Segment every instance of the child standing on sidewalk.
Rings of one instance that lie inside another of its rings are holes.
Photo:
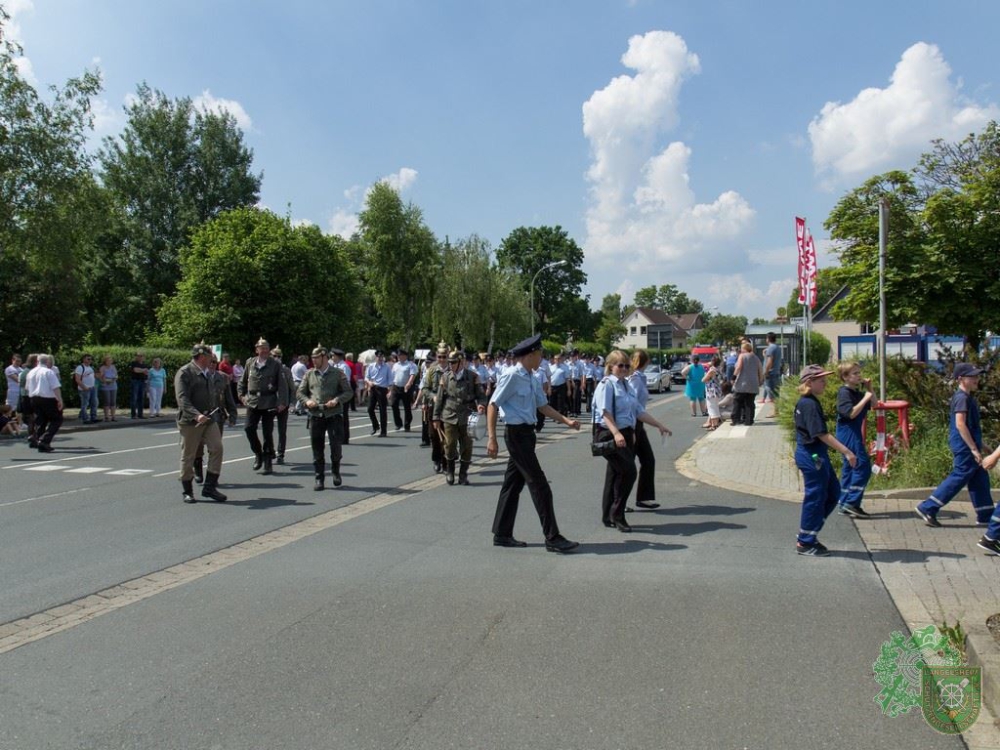
[[[953,453],[953,470],[938,487],[931,496],[915,508],[915,512],[930,527],[941,527],[937,515],[940,509],[954,498],[966,485],[977,516],[977,524],[988,525],[994,510],[990,489],[989,473],[982,465],[982,433],[979,406],[973,394],[978,387],[981,370],[968,363],[960,363],[954,367],[953,376],[958,383],[958,389],[951,401],[949,445]]]
[[[796,549],[798,554],[808,556],[826,556],[830,551],[816,539],[826,519],[837,506],[841,491],[828,454],[829,447],[843,454],[851,468],[856,467],[857,459],[854,453],[827,431],[825,414],[817,397],[826,389],[826,377],[832,373],[823,369],[821,365],[808,365],[800,373],[799,398],[794,413],[796,436],[795,463],[802,473],[805,490]]]
[[[857,456],[856,466],[851,467],[845,457],[842,468],[841,479],[840,512],[855,518],[870,518],[869,514],[861,507],[864,492],[873,472],[862,434],[863,427],[874,397],[870,379],[863,379],[860,365],[855,362],[843,362],[838,367],[838,373],[844,384],[839,389],[837,399],[837,417],[836,438]]]

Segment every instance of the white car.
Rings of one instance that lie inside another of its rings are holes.
[[[671,381],[669,372],[665,373],[658,364],[648,364],[643,372],[647,385],[647,389],[651,392],[661,393],[663,390],[671,391]]]

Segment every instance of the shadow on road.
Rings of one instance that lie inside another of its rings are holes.
[[[273,498],[265,497],[248,500],[230,500],[222,505],[245,508],[251,510],[263,510],[282,507],[295,506],[299,507],[315,505],[311,502],[296,501],[282,498]],[[200,502],[208,502],[204,501],[199,499]]]
[[[690,536],[724,530],[745,530],[747,526],[740,524],[713,521],[685,523],[669,523],[658,525],[647,525],[636,523],[630,519],[630,524],[638,531],[648,532],[661,535],[682,536]]]
[[[625,539],[620,542],[581,543],[580,547],[571,554],[576,555],[617,555],[640,552],[647,550],[666,551],[673,551],[687,549],[687,545],[677,544],[668,544],[656,542],[651,542],[634,539]]]
[[[739,508],[727,506],[715,505],[689,505],[673,508],[663,508],[647,511],[636,511],[639,512],[648,512],[657,515],[704,515],[708,516],[721,515],[737,515],[756,511],[756,508],[750,507],[743,507]]]
[[[877,549],[872,551],[856,550],[849,550],[843,551],[831,550],[831,556],[866,560],[870,559],[877,563],[925,563],[934,558],[964,559],[969,556],[960,553],[907,549]]]

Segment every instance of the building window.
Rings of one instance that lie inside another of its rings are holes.
[[[647,334],[647,328],[646,326],[642,326],[640,330],[640,334],[644,336]]]
[[[630,329],[630,335],[636,335],[636,328],[635,326],[631,326]]]

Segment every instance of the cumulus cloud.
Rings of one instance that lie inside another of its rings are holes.
[[[797,282],[793,276],[772,280],[765,286],[756,286],[742,274],[732,274],[728,275],[712,275],[707,285],[708,296],[713,302],[717,302],[732,314],[745,313],[749,310],[769,309],[773,311],[786,303]]]
[[[391,174],[384,177],[379,180],[386,182],[395,190],[400,193],[405,191],[414,184],[418,176],[418,172],[411,168],[403,167],[396,173]]]
[[[245,131],[250,131],[252,127],[252,120],[244,108],[238,101],[216,97],[211,94],[210,90],[206,89],[201,94],[192,100],[193,106],[203,112],[213,112],[218,114],[227,113],[233,117],[237,125]]]
[[[357,212],[345,209],[337,209],[328,221],[328,228],[330,233],[337,235],[345,239],[349,239],[359,228],[359,221]]]
[[[691,185],[689,166],[692,150],[679,140],[664,147],[657,140],[679,123],[679,97],[683,82],[700,71],[700,63],[679,35],[666,31],[653,31],[630,39],[621,63],[637,73],[615,77],[606,87],[595,92],[583,106],[583,130],[591,145],[592,160],[586,176],[591,183],[590,202],[586,217],[588,256],[601,261],[624,262],[629,270],[649,270],[650,263],[670,262],[672,272],[710,270],[725,262],[745,261],[745,255],[736,242],[753,222],[755,212],[743,197],[733,191],[722,192],[712,203],[698,203]]]
[[[951,69],[936,45],[920,42],[907,49],[897,64],[886,88],[866,88],[848,103],[828,102],[808,126],[816,172],[829,178],[857,176],[892,167],[906,166],[910,160],[927,149],[932,139],[956,140],[980,128],[990,120],[1000,118],[1000,109],[995,104],[979,105],[960,96],[960,84],[950,81]]]
[[[350,238],[357,230],[359,226],[358,213],[371,190],[372,186],[362,190],[361,185],[354,185],[342,192],[349,205],[336,208],[328,221],[328,228],[330,233],[338,235],[346,239]],[[403,193],[417,181],[418,171],[408,167],[402,167],[399,171],[379,178],[372,185],[384,182],[398,192]]]
[[[34,10],[33,0],[8,0],[4,5],[9,17],[4,29],[4,34],[8,40],[17,45],[23,45],[23,38],[20,23],[20,19]],[[13,61],[20,76],[31,86],[37,88],[38,82],[30,59],[23,55],[18,55]]]

